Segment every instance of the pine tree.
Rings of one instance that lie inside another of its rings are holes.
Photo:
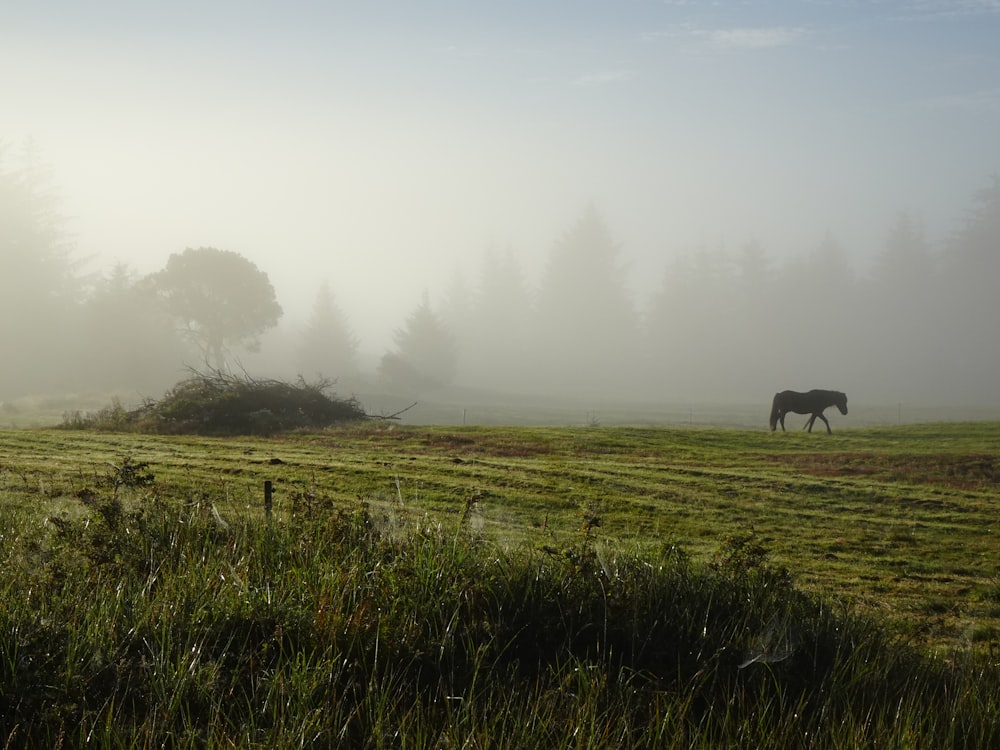
[[[523,390],[529,386],[535,370],[530,338],[526,333],[531,328],[532,298],[519,265],[509,248],[503,252],[491,246],[485,253],[477,287],[473,296],[469,318],[461,344],[462,359],[460,368],[462,376],[475,385],[498,390]]]
[[[624,282],[624,267],[618,263],[619,250],[602,218],[594,207],[589,207],[582,217],[551,251],[537,295],[536,358],[544,371],[556,377],[556,384],[562,390],[604,394],[630,387],[636,368],[630,365],[634,360],[637,342],[638,324],[631,297]]]
[[[454,380],[457,366],[457,347],[453,335],[431,308],[428,295],[425,291],[421,302],[407,319],[404,327],[395,331],[394,339],[397,348],[383,357],[379,367],[381,376],[395,385],[410,389],[422,389],[448,385]]]
[[[312,313],[302,334],[298,354],[298,364],[302,375],[341,379],[357,377],[359,369],[357,359],[358,341],[350,330],[348,320],[337,304],[328,282],[324,281],[317,292]]]
[[[82,286],[70,258],[72,247],[64,230],[57,200],[49,176],[33,147],[29,144],[20,163],[12,167],[7,167],[4,150],[0,143],[0,351],[4,351],[4,364],[0,374],[0,398],[8,398],[32,392],[76,388],[76,370],[71,364],[76,358],[78,341],[75,327]]]
[[[80,361],[79,370],[90,388],[133,390],[144,392],[157,392],[169,386],[175,381],[185,362],[191,361],[191,354],[178,334],[172,320],[159,306],[150,304],[148,284],[141,283],[125,263],[117,263],[109,273],[95,282],[91,293],[82,306],[79,317],[81,344],[89,354]]]

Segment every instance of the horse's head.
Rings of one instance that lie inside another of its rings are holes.
[[[847,400],[846,394],[837,391],[837,399],[835,403],[842,415],[848,415]]]

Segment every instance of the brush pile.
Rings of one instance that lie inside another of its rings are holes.
[[[366,419],[367,415],[355,398],[339,399],[326,394],[331,384],[327,381],[311,384],[301,378],[294,384],[277,380],[261,380],[215,371],[197,374],[176,384],[160,401],[149,400],[135,410],[125,410],[118,402],[95,413],[64,415],[64,428],[99,429],[165,434],[191,434],[215,436],[238,435],[267,435],[298,429],[320,429],[339,423]]]

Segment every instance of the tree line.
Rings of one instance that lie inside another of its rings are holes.
[[[357,390],[387,389],[416,395],[457,385],[515,394],[617,397],[650,400],[756,400],[784,388],[830,387],[867,394],[869,401],[992,402],[1000,358],[993,329],[1000,307],[993,285],[1000,276],[1000,180],[975,193],[970,209],[942,247],[931,247],[918,222],[904,212],[894,220],[866,275],[853,268],[846,250],[831,233],[789,261],[777,264],[760,243],[750,242],[735,250],[700,248],[665,262],[662,277],[651,296],[640,301],[628,287],[625,254],[597,207],[590,206],[549,249],[542,276],[532,285],[510,249],[486,248],[476,278],[467,281],[459,273],[436,307],[426,292],[395,332],[393,343],[368,373],[358,353],[364,349],[328,282],[317,288],[314,307],[304,328],[274,337],[283,312],[266,273],[232,249],[193,247],[172,254],[161,271],[139,276],[123,263],[96,277],[80,274],[47,173],[32,157],[12,166],[0,152],[0,348],[6,359],[0,371],[0,401],[28,394],[82,392],[154,393],[173,384],[188,363],[225,367],[233,354],[263,348],[255,361],[268,362],[268,348],[280,351],[267,366],[284,372],[344,380]]]
[[[662,276],[649,298],[638,303],[626,286],[624,256],[598,211],[592,206],[553,247],[538,286],[530,289],[511,254],[488,251],[471,296],[457,284],[442,309],[442,318],[455,333],[464,382],[509,390],[664,401],[768,401],[776,390],[823,388],[846,390],[871,403],[980,404],[997,402],[996,383],[1000,370],[995,321],[1000,320],[1000,297],[994,288],[1000,276],[1000,179],[974,194],[970,207],[942,246],[931,246],[918,221],[904,211],[888,225],[883,245],[870,251],[871,267],[863,274],[852,266],[848,251],[831,232],[819,238],[815,246],[781,264],[773,260],[759,242],[748,242],[736,250],[700,248],[665,261]]]

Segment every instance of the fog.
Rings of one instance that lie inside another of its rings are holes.
[[[991,325],[998,312],[990,284],[1000,270],[995,177],[1000,153],[999,10],[990,3],[914,2],[843,4],[561,2],[477,8],[460,3],[297,4],[293,7],[179,3],[151,10],[118,3],[71,4],[46,1],[0,11],[0,92],[0,175],[5,178],[0,228],[5,286],[3,345],[17,362],[0,375],[0,398],[8,402],[43,392],[152,394],[175,381],[202,354],[162,319],[144,330],[118,331],[96,313],[113,288],[134,288],[187,248],[215,247],[240,254],[268,276],[284,314],[254,352],[234,343],[229,364],[280,377],[321,373],[360,393],[419,399],[607,398],[652,404],[767,400],[779,388],[836,387],[869,404],[991,404],[1000,359]],[[50,234],[31,232],[31,250],[13,241],[26,210],[39,220],[40,193]],[[406,332],[424,316],[449,345],[419,344]],[[341,341],[322,357],[324,322],[335,319]],[[22,283],[26,252],[39,261],[38,282]]]

